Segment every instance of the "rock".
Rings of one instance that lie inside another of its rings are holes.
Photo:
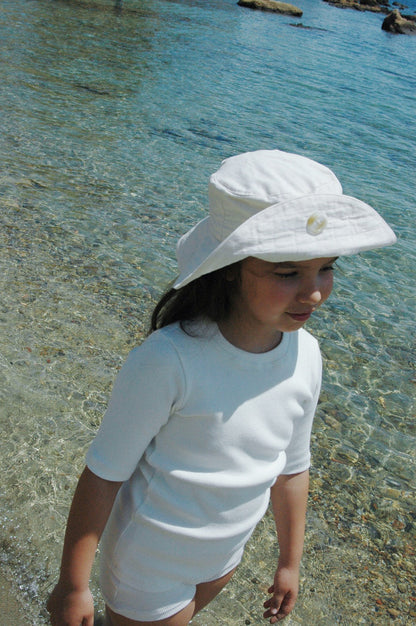
[[[399,11],[396,9],[389,13],[384,20],[382,26],[382,30],[396,34],[416,34],[416,16],[402,16]]]
[[[347,8],[354,9],[360,11],[369,11],[379,13],[389,13],[389,8],[385,5],[387,4],[385,0],[323,0],[328,3],[339,8]]]
[[[238,5],[256,10],[260,10],[279,13],[279,14],[290,15],[297,17],[301,17],[303,15],[303,11],[297,7],[293,5],[275,0],[238,0]]]

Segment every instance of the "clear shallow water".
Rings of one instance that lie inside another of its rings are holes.
[[[0,144],[1,255],[0,420],[1,425],[0,556],[3,567],[22,590],[30,623],[46,624],[42,606],[57,574],[64,525],[71,496],[87,447],[101,419],[116,371],[133,345],[143,336],[152,302],[175,273],[174,245],[178,236],[204,214],[207,178],[225,157],[246,150],[277,147],[302,153],[332,166],[347,191],[375,204],[397,232],[400,241],[394,248],[340,260],[334,296],[309,326],[320,339],[325,361],[325,381],[313,436],[313,472],[301,600],[288,624],[413,624],[416,590],[414,571],[415,530],[414,311],[415,216],[414,193],[416,117],[414,113],[416,38],[383,34],[380,16],[336,9],[316,0],[302,0],[304,29],[290,26],[300,20],[244,10],[231,1],[126,1],[120,14],[105,0],[76,2],[3,0],[0,10],[0,106],[2,125]],[[234,583],[194,624],[261,624],[261,606],[276,558],[271,518],[266,517],[257,531]]]

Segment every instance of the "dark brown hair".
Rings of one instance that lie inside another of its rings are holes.
[[[240,262],[238,262],[197,278],[186,285],[178,289],[171,288],[163,294],[156,306],[151,317],[151,332],[175,322],[193,321],[199,318],[207,318],[216,323],[227,318],[231,310],[233,297],[240,283]],[[234,276],[230,279],[232,272]]]

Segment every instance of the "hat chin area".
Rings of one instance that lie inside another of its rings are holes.
[[[394,232],[377,212],[370,206],[356,198],[344,195],[326,195],[316,194],[293,199],[270,206],[255,214],[244,222],[220,242],[211,234],[209,217],[205,218],[183,236],[178,242],[177,253],[180,274],[173,287],[178,289],[199,277],[248,257],[256,257],[270,262],[299,261],[327,257],[348,255],[393,244],[397,240]]]

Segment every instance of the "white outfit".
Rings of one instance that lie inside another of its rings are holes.
[[[184,607],[192,600],[196,584],[218,578],[236,566],[241,558],[245,544],[268,506],[269,490],[279,474],[305,471],[310,465],[310,432],[320,389],[321,359],[317,341],[303,329],[284,335],[278,348],[262,354],[247,353],[226,342],[214,323],[188,329],[192,336],[184,332],[176,323],[153,333],[142,345],[131,352],[116,381],[110,403],[96,438],[88,451],[87,465],[97,476],[114,481],[126,481],[120,490],[102,540],[102,577],[103,595],[111,609],[131,619],[148,621],[166,618]]]

